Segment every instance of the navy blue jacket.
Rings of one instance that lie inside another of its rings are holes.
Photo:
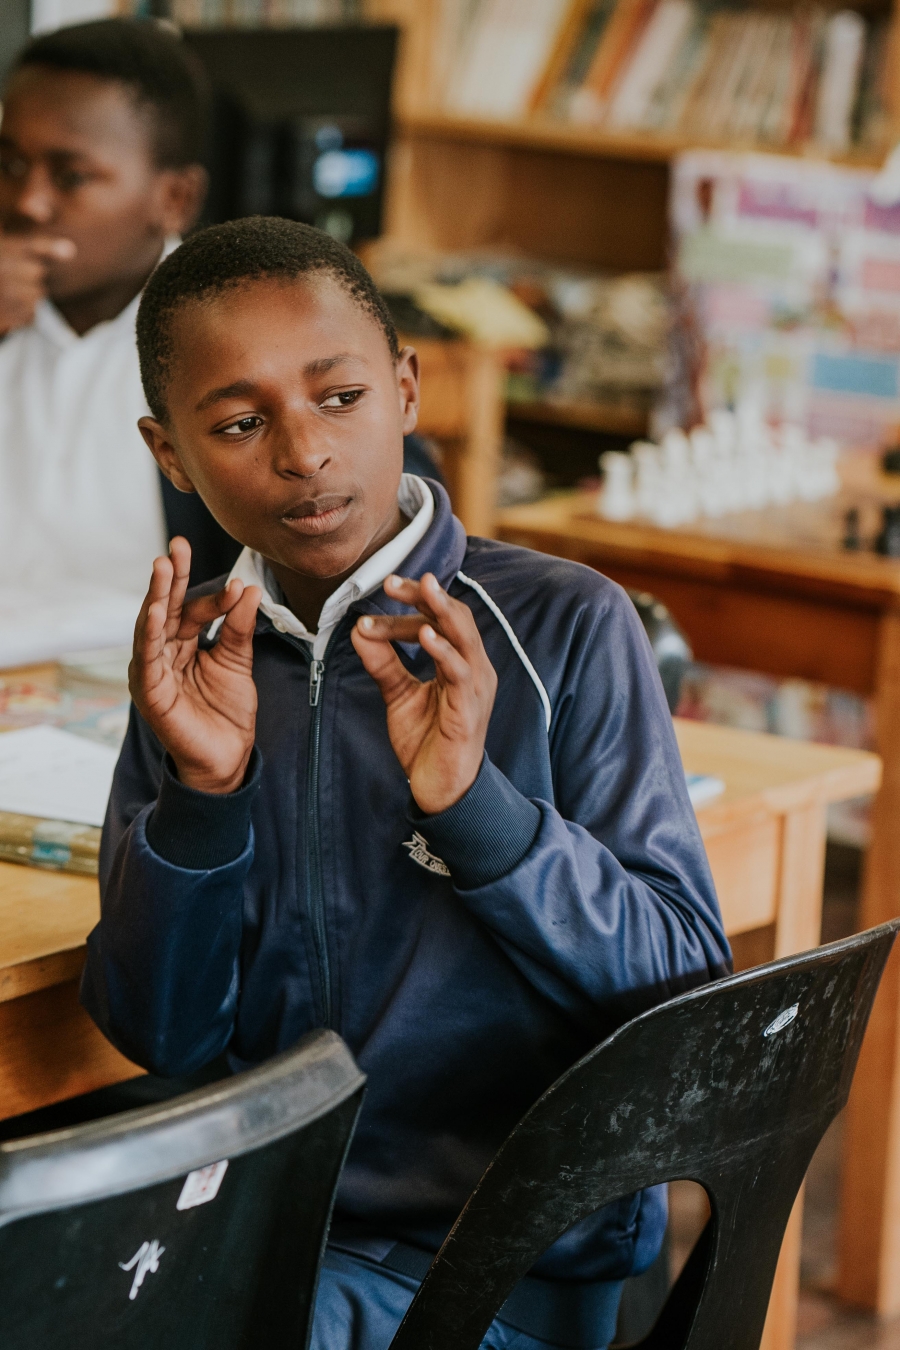
[[[636,612],[620,587],[584,566],[466,535],[434,482],[433,524],[402,567],[413,578],[429,570],[472,611],[499,681],[480,776],[459,803],[435,817],[418,813],[388,738],[383,700],[350,644],[351,627],[360,613],[409,613],[380,590],[353,606],[330,638],[321,684],[311,684],[308,649],[260,617],[254,642],[254,677],[259,691],[256,747],[245,787],[228,797],[206,795],[181,786],[148,726],[134,712],[113,785],[101,856],[102,918],[90,937],[81,998],[99,1026],[129,1058],[162,1075],[188,1073],[226,1050],[234,1069],[261,1061],[321,1024],[339,1030],[368,1077],[368,1093],[339,1190],[336,1221],[436,1250],[491,1157],[515,1122],[557,1076],[623,1021],[671,995],[726,973],[729,951],[660,681]],[[653,1261],[665,1226],[664,1196],[651,1190],[616,1203],[571,1231],[543,1257],[535,1273],[570,1280],[618,1280]],[[423,680],[434,670],[418,645],[401,645],[402,660]]]

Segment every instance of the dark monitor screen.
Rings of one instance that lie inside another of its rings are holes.
[[[390,129],[390,97],[398,29],[388,26],[339,26],[310,29],[189,31],[183,36],[205,66],[214,96],[208,161],[210,188],[202,223],[207,224],[256,214],[279,215],[316,225],[348,243],[377,236],[381,230],[385,160]]]

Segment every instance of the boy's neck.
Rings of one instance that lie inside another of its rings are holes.
[[[99,323],[115,319],[141,291],[158,262],[162,251],[162,245],[156,242],[138,267],[127,276],[116,278],[86,293],[60,299],[51,297],[52,302],[72,330],[81,337]]]
[[[390,519],[372,540],[369,546],[348,570],[337,576],[322,578],[313,577],[299,573],[279,563],[267,560],[269,568],[281,587],[287,606],[311,633],[317,631],[322,610],[329,597],[372,556],[410,523],[408,519],[397,506]]]

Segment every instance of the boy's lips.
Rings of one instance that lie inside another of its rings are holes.
[[[345,496],[331,495],[298,503],[290,508],[281,516],[283,523],[296,532],[305,535],[318,535],[330,532],[343,523],[352,503],[352,497]]]

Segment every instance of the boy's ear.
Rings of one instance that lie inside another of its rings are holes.
[[[417,353],[413,347],[407,346],[401,350],[396,363],[396,370],[403,434],[407,435],[415,430],[417,424],[419,403],[419,361]]]
[[[162,170],[159,175],[159,202],[160,224],[166,236],[183,235],[193,226],[202,208],[208,188],[208,174],[201,164],[191,164],[181,168]]]
[[[171,442],[170,435],[162,424],[154,418],[145,416],[139,419],[138,427],[160,469],[179,491],[192,494],[196,489],[182,467],[177,451]]]

